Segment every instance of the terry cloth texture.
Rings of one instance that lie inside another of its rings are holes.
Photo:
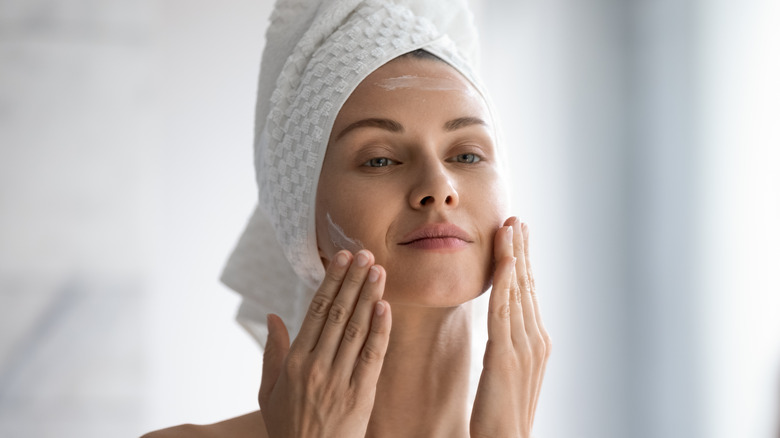
[[[255,139],[255,164],[259,194],[259,203],[226,266],[220,279],[243,296],[237,319],[263,347],[266,337],[266,314],[275,312],[285,321],[292,339],[296,335],[314,292],[324,277],[324,271],[318,254],[315,230],[315,199],[321,167],[333,123],[342,105],[361,81],[379,67],[402,54],[422,48],[443,59],[467,78],[486,96],[472,69],[476,59],[476,31],[465,1],[416,0],[412,1],[348,0],[278,0],[271,16],[261,65],[256,112]]]

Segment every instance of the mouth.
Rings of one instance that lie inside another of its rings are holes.
[[[474,241],[465,231],[453,224],[445,223],[443,224],[427,224],[405,235],[399,245],[417,249],[425,249],[429,250],[442,249],[461,249]]]

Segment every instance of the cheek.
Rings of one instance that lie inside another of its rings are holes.
[[[503,214],[507,214],[509,209],[509,197],[507,181],[501,174],[496,174],[492,186],[493,201],[495,204],[498,211]]]
[[[504,180],[499,174],[495,174],[479,183],[471,184],[469,193],[465,194],[469,208],[473,213],[475,218],[480,224],[480,229],[487,227],[495,231],[509,216],[509,200],[507,188]]]
[[[327,202],[318,202],[316,223],[318,247],[321,255],[330,260],[334,257],[335,253],[341,250],[346,249],[353,253],[353,254],[363,248],[363,242],[352,233],[350,224],[343,219],[348,216],[343,214],[343,210],[340,206]]]
[[[350,237],[339,224],[334,221],[329,212],[327,211],[325,219],[327,230],[327,235],[335,250],[340,250],[344,249],[348,250],[354,254],[365,247],[363,243],[358,239],[354,237]]]
[[[509,216],[509,205],[506,187],[503,180],[499,175],[486,180],[484,185],[477,185],[479,192],[471,192],[469,199],[470,203],[469,209],[473,214],[473,219],[478,230],[481,249],[481,278],[483,282],[482,291],[491,284],[494,265],[494,247],[495,233],[504,223]]]
[[[339,250],[346,249],[354,254],[362,249],[368,249],[375,253],[378,261],[383,247],[388,215],[386,205],[378,205],[384,197],[358,189],[353,189],[354,185],[345,185],[330,191],[331,196],[319,197],[317,207],[317,239],[320,250],[330,259]]]

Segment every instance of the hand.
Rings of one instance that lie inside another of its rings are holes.
[[[538,398],[547,362],[551,349],[550,339],[542,324],[533,278],[528,258],[528,227],[511,217],[497,232],[494,241],[494,252],[496,267],[489,303],[488,326],[488,338],[481,376],[471,417],[470,430],[471,438],[484,437],[498,438],[507,437],[530,437]]]
[[[263,373],[259,395],[259,403],[268,434],[270,438],[312,437],[364,437],[374,402],[377,382],[387,348],[391,326],[390,304],[381,300],[384,289],[386,274],[381,266],[373,265],[374,257],[368,250],[361,250],[352,261],[352,256],[347,250],[337,253],[327,270],[325,279],[313,298],[299,334],[290,347],[288,333],[281,319],[275,315],[268,315],[269,336],[264,355]]]

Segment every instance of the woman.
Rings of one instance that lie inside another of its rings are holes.
[[[333,21],[331,33],[320,39],[304,36],[298,45],[309,57],[290,56],[280,76],[258,140],[260,199],[286,255],[301,280],[319,284],[292,345],[283,319],[269,314],[259,411],[209,426],[181,426],[152,433],[150,437],[182,436],[313,437],[529,437],[551,343],[540,318],[528,257],[528,228],[513,217],[507,219],[507,203],[493,121],[484,93],[456,51],[448,51],[439,30],[427,31],[425,19],[403,5],[369,1],[318,9],[309,30]],[[297,111],[313,98],[305,86],[307,72],[328,78],[321,66],[345,59],[343,39],[367,41],[361,67],[331,79],[330,85],[346,99],[331,95],[334,118]],[[488,342],[476,397],[469,419],[468,392],[472,300],[491,287],[488,320]],[[284,177],[263,175],[279,168],[285,153],[294,155],[301,142],[315,146],[296,156],[323,155],[318,167],[295,185],[278,184]],[[295,130],[315,119],[328,129],[322,149],[296,135]],[[295,189],[304,187],[299,208],[286,209],[290,199],[278,193]],[[284,77],[291,58],[299,67],[303,58],[308,66],[294,79]],[[290,220],[302,226],[297,232],[280,218],[301,210],[305,217]],[[376,29],[385,41],[354,30]],[[307,201],[305,187],[316,187]],[[357,77],[354,88],[343,78]]]

